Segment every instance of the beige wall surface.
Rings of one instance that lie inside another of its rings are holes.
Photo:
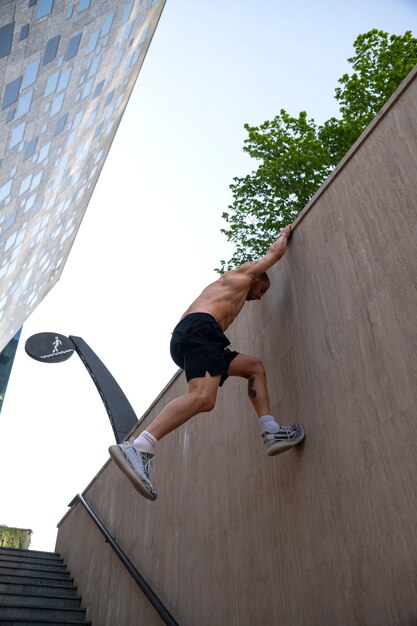
[[[286,424],[299,420],[307,430],[304,445],[272,459],[266,455],[243,380],[229,380],[221,390],[215,411],[196,417],[159,443],[153,478],[160,495],[155,503],[142,499],[110,461],[86,489],[85,496],[179,622],[185,626],[415,626],[417,622],[417,324],[417,83],[414,70],[378,119],[374,122],[299,218],[286,256],[271,272],[271,289],[261,302],[248,303],[228,333],[234,348],[263,358],[270,386],[273,412]],[[152,626],[162,623],[104,542],[80,505],[76,505],[59,525],[57,549],[66,558],[95,626]],[[176,376],[136,430],[140,432],[169,401],[186,390],[183,374]]]

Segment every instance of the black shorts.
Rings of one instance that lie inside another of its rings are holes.
[[[212,376],[221,375],[220,387],[227,378],[227,371],[230,363],[239,353],[228,348],[230,342],[224,334],[220,326],[213,316],[207,313],[198,313],[190,313],[180,321],[173,331],[170,347],[171,356],[176,365],[185,371],[187,382],[192,379],[206,376],[206,371]]]

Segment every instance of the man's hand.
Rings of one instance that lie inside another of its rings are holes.
[[[291,224],[289,224],[281,231],[278,237],[278,239],[281,237],[286,237],[287,239],[290,237],[291,233]]]

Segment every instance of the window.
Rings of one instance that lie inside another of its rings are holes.
[[[94,98],[99,96],[101,93],[102,92],[105,81],[104,79],[97,84],[94,94]]]
[[[36,16],[36,20],[51,14],[53,8],[53,4],[54,0],[39,0],[38,5]]]
[[[76,56],[77,53],[79,48],[80,40],[81,42],[82,33],[78,33],[77,35],[73,36],[69,42],[68,48],[64,58],[65,62],[66,61]]]
[[[10,193],[12,186],[13,180],[11,177],[4,185],[0,187],[0,202],[2,201],[10,195]]]
[[[43,170],[42,169],[39,173],[34,176],[31,184],[30,189],[32,191],[37,188],[39,184],[43,174]]]
[[[56,58],[58,48],[60,40],[60,35],[58,35],[48,41],[46,45],[45,52],[43,60],[42,65],[46,65],[52,61]]]
[[[27,25],[22,26],[20,33],[20,42],[28,37],[29,29],[29,24],[25,24]]]
[[[85,54],[88,54],[94,50],[95,50],[99,38],[100,32],[99,30],[92,33],[89,38],[88,43],[85,50]]]
[[[143,42],[146,38],[149,28],[149,26],[147,26],[143,29],[139,42],[139,44],[143,43]]]
[[[33,95],[33,91],[31,91],[20,97],[16,111],[15,118],[16,119],[28,113],[29,110],[31,105]]]
[[[81,95],[81,99],[83,99],[87,97],[90,93],[93,85],[94,80],[95,79],[91,78],[85,84],[82,91]]]
[[[24,134],[26,126],[26,122],[24,122],[14,128],[11,134],[11,138],[10,141],[9,146],[10,150],[12,148],[22,141]]]
[[[106,98],[104,105],[104,107],[108,106],[112,100],[113,97],[115,92],[115,89],[114,89],[110,92],[109,92]]]
[[[91,63],[90,68],[88,73],[88,77],[91,77],[95,75],[97,71],[101,61],[101,55],[97,56],[96,56]]]
[[[64,114],[66,115],[61,116],[57,122],[54,131],[54,135],[56,135],[60,133],[64,128],[67,120],[68,114]]]
[[[36,59],[28,64],[25,68],[22,81],[21,88],[23,89],[29,86],[35,82],[37,78],[40,64],[40,59]]]
[[[72,6],[68,8],[67,11],[66,15],[66,19],[70,19],[72,17],[73,13],[74,6]]]
[[[74,129],[78,127],[84,114],[84,110],[80,110],[82,111],[78,111],[74,118],[71,128]]]
[[[104,20],[100,35],[102,37],[108,34],[110,31],[113,21],[115,13],[114,12],[107,15]]]
[[[8,56],[11,50],[15,22],[12,22],[0,28],[0,58],[5,57],[3,56]]]
[[[123,49],[116,54],[113,65],[113,69],[115,69],[119,67],[123,54]]]
[[[6,85],[3,101],[2,108],[4,109],[12,104],[17,101],[22,80],[22,77],[18,77]]]
[[[51,142],[49,142],[43,146],[39,153],[37,161],[40,163],[46,159],[49,153]]]
[[[20,186],[18,194],[21,195],[29,189],[32,181],[32,174],[31,174],[25,178],[22,182]]]
[[[50,117],[54,116],[57,113],[61,110],[65,94],[66,93],[62,93],[56,97],[53,101],[51,107],[50,113]]]
[[[3,225],[3,230],[5,231],[7,230],[15,223],[17,215],[17,209],[7,216],[7,217]]]
[[[35,138],[31,140],[26,144],[23,159],[24,161],[30,157],[35,151],[37,145],[38,137]]]
[[[122,41],[127,41],[127,40],[130,36],[132,29],[133,25],[133,21],[132,20],[125,28],[125,30],[122,39]]]
[[[79,13],[88,9],[90,5],[90,0],[80,0],[79,4],[77,8],[77,12]]]
[[[64,90],[68,85],[71,76],[72,70],[71,66],[69,68],[61,72],[61,74],[58,82],[57,89],[58,92]]]
[[[123,9],[120,20],[120,25],[121,25],[127,22],[130,16],[132,9],[133,6],[133,2],[129,2]]]
[[[46,84],[45,89],[44,96],[47,96],[54,92],[55,92],[60,74],[59,70],[49,76]]]

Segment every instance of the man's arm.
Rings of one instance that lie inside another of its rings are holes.
[[[287,225],[281,232],[275,242],[270,247],[264,256],[258,260],[253,262],[244,263],[237,271],[247,274],[254,278],[266,271],[276,263],[286,252],[288,239],[291,233],[291,225]]]

